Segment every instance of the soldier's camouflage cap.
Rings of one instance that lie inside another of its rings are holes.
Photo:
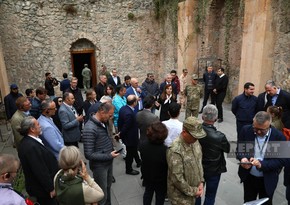
[[[194,80],[198,79],[198,75],[197,74],[193,74],[192,77],[193,81]]]
[[[202,122],[195,117],[189,117],[183,122],[183,126],[194,138],[199,139],[200,139],[206,136],[206,134],[202,127]]]

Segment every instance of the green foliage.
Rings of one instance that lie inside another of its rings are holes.
[[[195,20],[195,30],[197,34],[198,32],[198,34],[202,32],[203,31],[203,27],[205,19],[206,19],[207,9],[209,4],[209,0],[198,0],[197,9]]]
[[[136,16],[132,13],[128,13],[128,18],[129,20],[133,20],[135,17]]]
[[[224,50],[224,54],[225,60],[224,58],[225,69],[228,70],[229,70],[229,58],[230,40],[230,30],[232,25],[231,25],[233,17],[233,1],[235,0],[225,0],[225,37]]]
[[[178,26],[178,6],[179,0],[153,0],[155,11],[155,18],[158,20],[162,20],[164,21],[168,15],[172,28],[174,32],[174,36],[176,37],[177,36]]]

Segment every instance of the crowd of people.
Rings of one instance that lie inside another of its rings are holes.
[[[227,171],[224,153],[230,153],[230,145],[225,135],[214,126],[215,122],[222,123],[224,119],[222,104],[226,95],[228,80],[223,68],[218,68],[216,73],[213,67],[209,66],[203,76],[204,87],[200,85],[196,74],[188,75],[188,69],[184,69],[179,78],[175,69],[165,75],[164,81],[159,84],[155,81],[154,73],[148,73],[144,82],[139,84],[139,79],[125,75],[123,84],[115,68],[110,73],[103,64],[99,77],[99,82],[93,89],[90,82],[91,72],[86,63],[82,72],[85,95],[84,99],[76,77],[69,79],[67,73],[63,74],[63,80],[59,82],[48,71],[45,75],[44,87],[35,89],[29,88],[25,91],[26,97],[19,93],[17,84],[10,84],[10,92],[4,99],[7,118],[11,123],[14,145],[18,152],[19,162],[17,158],[4,154],[0,154],[0,193],[6,194],[5,200],[15,204],[24,204],[22,194],[14,191],[12,183],[17,173],[24,175],[26,192],[36,202],[42,205],[59,204],[111,204],[111,186],[116,180],[113,175],[113,160],[121,154],[125,161],[125,175],[141,175],[145,189],[143,200],[143,205],[150,205],[155,194],[155,205],[161,205],[168,198],[172,205],[189,204],[200,205],[204,196],[204,205],[214,205],[221,174]],[[254,96],[255,85],[250,82],[245,83],[243,93],[232,100],[232,111],[236,118],[237,144],[236,158],[240,161],[239,176],[244,187],[244,202],[266,197],[270,199],[265,204],[271,204],[281,169],[285,167],[285,174],[286,198],[290,202],[290,163],[288,159],[267,157],[267,147],[273,141],[285,141],[285,133],[290,127],[290,94],[279,87],[272,81],[266,81],[265,91],[258,96]],[[253,149],[247,153],[238,144],[253,143]],[[85,157],[88,161],[94,178],[89,177],[85,163]],[[62,96],[56,96],[54,89],[59,83]],[[185,108],[185,119],[179,121],[180,110]],[[78,149],[80,141],[83,145],[83,153]],[[155,113],[156,109],[160,109],[159,119]],[[201,109],[199,99],[204,97]],[[211,103],[207,105],[208,98],[211,98]],[[198,119],[199,112],[202,120]]]

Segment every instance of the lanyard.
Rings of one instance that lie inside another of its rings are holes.
[[[256,143],[257,143],[260,155],[261,158],[263,156],[263,152],[266,144],[268,143],[270,134],[271,134],[271,127],[268,133],[268,135],[266,135],[266,137],[262,146],[262,147],[261,149],[260,144],[258,140],[258,138],[256,135]]]

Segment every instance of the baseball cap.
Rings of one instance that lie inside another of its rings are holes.
[[[192,77],[193,80],[198,79],[198,78],[197,74],[193,74]]]
[[[10,87],[10,89],[17,89],[19,87],[15,84],[11,84]]]
[[[194,138],[199,139],[200,139],[206,136],[206,134],[202,127],[202,122],[195,117],[191,117],[193,116],[189,117],[183,122],[183,126]]]

